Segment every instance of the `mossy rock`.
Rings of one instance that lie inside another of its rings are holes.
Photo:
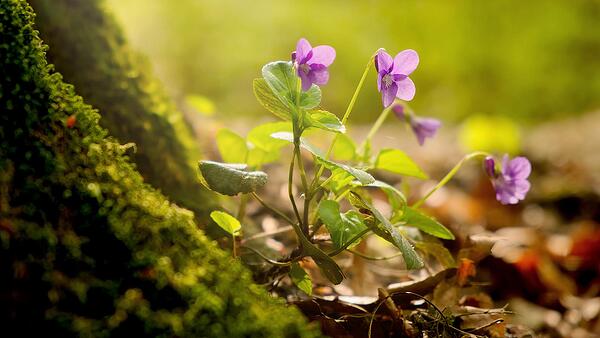
[[[320,335],[319,331],[308,325],[298,311],[269,296],[261,287],[253,284],[247,270],[205,237],[195,224],[192,213],[171,203],[161,194],[145,183],[127,157],[130,151],[111,138],[99,124],[100,114],[76,95],[73,86],[66,84],[45,60],[46,49],[34,28],[34,13],[24,0],[1,0],[0,5],[0,330],[2,337],[105,337],[109,336],[194,337],[311,337]]]
[[[47,58],[63,76],[66,82],[74,85],[77,92],[102,113],[100,124],[122,143],[132,142],[136,144],[135,152],[131,151],[129,155],[146,181],[161,191],[179,205],[194,211],[200,220],[206,221],[210,210],[216,207],[216,195],[209,192],[199,184],[196,174],[196,164],[201,154],[190,128],[185,122],[183,113],[177,110],[165,93],[159,81],[153,77],[150,65],[146,59],[131,49],[113,17],[104,7],[104,1],[98,0],[75,1],[71,0],[29,0],[36,13],[36,26],[44,43],[48,45]]]

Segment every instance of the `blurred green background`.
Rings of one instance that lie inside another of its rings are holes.
[[[403,49],[414,48],[421,56],[420,66],[412,76],[417,86],[417,94],[411,106],[420,114],[440,117],[446,121],[460,121],[473,114],[511,117],[521,123],[531,123],[600,109],[600,1],[588,0],[424,1],[325,1],[309,0],[305,1],[143,0],[110,0],[109,5],[123,25],[132,44],[150,58],[157,72],[177,99],[199,94],[212,102],[218,114],[231,117],[252,114],[267,114],[253,98],[251,80],[259,76],[261,66],[269,61],[289,58],[297,40],[305,36],[313,45],[328,44],[337,48],[337,58],[331,69],[331,81],[324,89],[323,106],[338,115],[342,114],[370,55],[381,46],[394,54]],[[373,120],[382,108],[373,71],[352,116],[353,121]]]

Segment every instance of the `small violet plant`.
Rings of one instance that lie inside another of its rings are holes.
[[[377,50],[370,59],[341,119],[321,107],[321,88],[329,79],[329,69],[336,57],[335,48],[325,45],[313,47],[306,39],[299,39],[290,61],[268,62],[262,69],[261,76],[253,81],[254,94],[261,105],[281,120],[256,126],[244,137],[228,129],[221,129],[217,135],[217,144],[223,162],[200,161],[199,167],[203,184],[213,191],[230,196],[240,195],[236,217],[217,210],[211,215],[214,221],[231,235],[234,255],[254,254],[274,266],[272,280],[279,281],[278,274],[287,273],[295,284],[308,295],[313,291],[310,277],[299,263],[310,256],[323,275],[336,285],[344,279],[344,273],[334,258],[342,254],[360,254],[352,248],[369,236],[378,236],[398,248],[407,269],[419,269],[425,265],[427,257],[440,257],[440,250],[445,251],[444,257],[452,257],[442,245],[431,246],[440,239],[451,240],[455,238],[450,230],[420,208],[432,194],[448,183],[464,163],[473,159],[480,160],[496,191],[496,197],[502,204],[514,204],[524,199],[530,187],[528,179],[532,167],[525,157],[510,159],[506,155],[500,166],[489,153],[477,152],[467,155],[428,192],[414,203],[410,203],[402,190],[377,178],[384,170],[400,178],[429,179],[419,165],[400,149],[382,149],[374,153],[370,143],[391,112],[409,125],[422,147],[426,139],[434,137],[441,124],[440,120],[417,116],[407,104],[415,95],[415,85],[409,77],[419,64],[419,57],[416,51],[408,49],[399,53],[393,58],[383,49]],[[251,197],[281,221],[288,223],[295,236],[297,245],[281,257],[270,257],[251,243],[270,234],[258,234],[240,239],[245,221],[246,205]],[[346,124],[370,70],[374,65],[377,72],[377,89],[382,95],[383,109],[363,141],[359,145],[346,135]],[[265,165],[278,161],[284,147],[291,147],[291,157],[288,169],[287,193],[290,205],[289,210],[280,210],[258,195],[268,181],[268,175],[262,170]],[[319,130],[334,135],[326,152],[313,145],[307,137],[309,130]],[[375,206],[373,194],[378,189],[386,195],[391,213],[383,213]],[[447,259],[441,259],[440,264],[450,264]]]

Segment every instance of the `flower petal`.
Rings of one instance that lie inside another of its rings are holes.
[[[526,179],[530,175],[531,171],[531,164],[527,158],[523,157],[516,157],[509,161],[507,165],[505,174],[510,176],[513,179]]]
[[[296,60],[300,63],[304,62],[305,59],[311,51],[312,50],[312,46],[310,44],[306,39],[302,38],[297,42],[296,51]]]
[[[336,55],[335,49],[333,47],[325,45],[320,45],[322,46],[317,46],[312,49],[313,55],[309,63],[312,64],[320,64],[328,67],[332,64],[335,59]]]
[[[298,74],[301,80],[302,87],[302,91],[307,91],[312,85],[312,81],[310,77],[310,73],[307,74],[307,73],[300,71],[299,70]]]
[[[385,88],[383,88],[382,93],[382,99],[384,107],[388,107],[389,106],[394,102],[396,95],[398,91],[398,87],[396,83],[392,83],[389,87]]]
[[[387,73],[390,71],[393,65],[393,60],[391,56],[387,53],[384,50],[380,49],[377,54],[375,62],[376,62],[376,66],[380,74],[384,72]]]
[[[394,74],[399,74],[410,75],[417,67],[419,63],[419,58],[417,52],[411,49],[406,50],[402,51],[395,56],[394,61],[394,66],[392,72]]]
[[[406,78],[398,82],[396,82],[398,87],[397,96],[398,98],[406,101],[410,101],[414,98],[416,90],[415,86],[413,82],[410,78]]]
[[[411,122],[411,126],[417,138],[418,142],[421,146],[424,144],[426,138],[434,137],[437,131],[441,127],[441,123],[439,120],[432,118],[424,118],[414,117]]]
[[[319,86],[327,84],[327,83],[329,79],[329,73],[326,66],[319,65],[322,66],[318,68],[311,71],[309,74],[311,81]]]

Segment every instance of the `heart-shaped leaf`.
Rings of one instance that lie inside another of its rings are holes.
[[[234,217],[225,212],[219,211],[212,211],[210,216],[221,228],[227,232],[232,235],[238,235],[241,228],[240,222]]]
[[[384,149],[378,154],[375,164],[375,168],[392,172],[397,174],[414,177],[422,179],[427,179],[428,177],[410,157],[400,150],[394,149]]]
[[[292,120],[292,114],[291,109],[282,102],[273,92],[264,79],[260,78],[261,79],[253,79],[253,90],[256,97],[260,104],[264,107],[269,111],[278,117],[284,120]]]
[[[306,110],[315,108],[320,104],[321,98],[321,91],[319,87],[313,84],[308,91],[301,91],[300,100],[296,102],[298,90],[297,84],[299,80],[298,76],[294,73],[293,64],[289,61],[277,61],[266,64],[262,69],[262,74],[266,83],[273,93],[292,113],[297,110],[297,105],[299,102],[299,107]]]
[[[396,210],[407,204],[406,203],[406,198],[403,193],[391,185],[382,181],[377,180],[367,185],[367,187],[374,187],[379,188],[385,192],[391,205],[394,210]]]
[[[363,222],[359,213],[353,210],[344,213],[340,213],[338,201],[330,200],[325,200],[320,203],[318,211],[319,216],[327,228],[331,236],[331,238],[336,248],[341,248],[346,246],[348,242],[368,228]],[[359,241],[357,241],[350,246],[350,247],[359,243]]]
[[[253,192],[266,184],[268,177],[266,173],[259,171],[254,171],[250,172],[244,171],[247,166],[244,164],[228,164],[210,161],[200,161],[199,166],[202,176],[211,190],[226,195],[233,196],[242,193],[248,193]]]
[[[248,152],[246,141],[243,137],[228,129],[224,128],[219,131],[216,136],[217,146],[222,157],[223,161],[230,163],[245,163]]]
[[[337,116],[327,111],[321,110],[314,110],[312,111],[308,111],[305,116],[306,118],[305,123],[307,127],[311,127],[339,133],[345,133],[346,129]]]
[[[297,263],[292,263],[289,274],[292,281],[297,287],[308,295],[312,295],[312,281],[310,277],[302,267]]]
[[[271,137],[272,134],[278,132],[292,132],[292,124],[289,122],[272,122],[259,125],[248,132],[247,139],[250,142],[256,147],[260,148],[266,151],[278,150],[290,143],[289,142],[277,139]]]
[[[422,231],[442,239],[455,239],[453,233],[440,223],[434,219],[410,207],[406,207],[403,214],[401,218],[401,222],[408,226],[416,227]]]
[[[337,141],[334,145],[332,155],[334,159],[344,161],[353,161],[356,157],[356,146],[353,140],[346,134],[339,134],[335,137],[337,137]]]

